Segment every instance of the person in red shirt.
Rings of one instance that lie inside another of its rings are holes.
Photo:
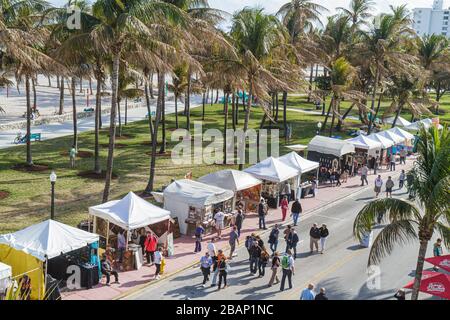
[[[145,242],[145,250],[147,262],[148,264],[153,263],[154,259],[154,254],[157,248],[157,245],[158,241],[155,235],[151,232],[147,232],[147,236]]]
[[[289,205],[288,200],[286,196],[284,196],[281,202],[282,217],[282,221],[285,221]]]

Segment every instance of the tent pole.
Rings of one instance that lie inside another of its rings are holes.
[[[109,243],[109,239],[110,227],[110,223],[108,219],[107,223],[106,238],[106,248],[108,247]]]

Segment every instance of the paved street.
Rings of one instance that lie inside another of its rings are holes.
[[[248,263],[248,255],[246,249],[242,247],[238,250],[238,257],[231,262],[232,271],[228,275],[229,287],[223,290],[218,291],[214,288],[201,286],[202,277],[198,266],[163,280],[125,298],[138,300],[149,299],[231,299],[235,300],[248,299],[258,300],[279,299],[299,299],[300,292],[310,281],[318,287],[326,287],[329,299],[392,299],[396,290],[411,280],[414,273],[415,263],[418,251],[418,243],[413,243],[402,248],[396,248],[392,255],[384,259],[380,265],[380,276],[375,278],[375,288],[371,289],[367,286],[368,279],[366,267],[369,249],[361,248],[352,235],[352,229],[353,221],[358,211],[369,201],[373,199],[373,192],[371,188],[365,191],[348,198],[331,207],[316,212],[302,218],[300,225],[297,229],[300,237],[300,242],[298,246],[298,255],[295,266],[296,272],[293,278],[294,288],[283,292],[279,292],[279,285],[275,285],[271,288],[267,287],[271,267],[267,267],[265,278],[260,278],[250,275]],[[323,254],[309,254],[309,229],[314,222],[327,224],[330,234],[327,245],[327,251]],[[403,197],[407,194],[405,188],[404,191],[395,190],[394,195]],[[279,249],[284,251],[285,245],[284,240],[280,236]],[[428,295],[421,293],[421,299],[430,299]],[[268,233],[262,239],[267,243]],[[431,254],[432,242],[427,253]],[[430,268],[430,264],[425,267]]]

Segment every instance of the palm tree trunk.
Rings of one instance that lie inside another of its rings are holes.
[[[33,94],[33,110],[36,111],[37,105],[37,99],[36,86],[36,82],[35,77],[31,77],[32,86]]]
[[[125,127],[127,124],[128,108],[128,97],[126,97],[125,100]]]
[[[422,277],[422,273],[423,271],[427,248],[428,244],[428,240],[421,240],[420,243],[419,251],[415,275],[411,300],[418,300],[419,294],[419,290]]]
[[[175,102],[175,115],[176,129],[180,128],[179,127],[178,114],[178,94],[176,93],[174,94]]]
[[[57,87],[59,90],[60,86],[60,79],[59,75],[56,76]]]
[[[310,72],[309,87],[309,91],[307,101],[308,103],[311,102],[312,88],[314,72],[314,64],[311,64],[310,69],[311,69]]]
[[[148,115],[149,123],[150,141],[153,141],[153,127],[151,113],[150,101],[149,90],[149,83],[144,83],[144,87],[145,93],[146,104]]]
[[[219,99],[219,91],[217,88],[216,93],[215,104],[217,104]]]
[[[162,110],[162,97],[164,93],[164,78],[162,72],[158,72],[158,98],[154,128],[152,142],[150,169],[149,181],[144,192],[145,194],[149,194],[153,191],[154,185],[155,172],[157,147],[157,136],[159,124],[161,118]]]
[[[46,77],[48,78],[48,87],[51,87],[51,77],[50,76]]]
[[[379,112],[381,104],[382,96],[383,96],[383,92],[381,92],[379,96],[377,106],[376,111],[372,118],[372,119],[369,124],[368,130],[368,134],[370,134],[372,130],[374,122]]]
[[[83,80],[81,76],[80,78],[80,83],[79,81],[80,89],[80,93],[83,93]]]
[[[331,137],[333,133],[333,128],[335,120],[336,115],[335,110],[335,108],[336,102],[334,102],[333,105],[331,112],[332,112],[332,121],[330,126],[329,135]],[[335,101],[337,100],[333,100]]]
[[[61,79],[59,87],[60,89],[60,93],[59,110],[59,115],[62,115],[64,110],[64,78],[65,77],[61,76]],[[58,79],[59,81],[59,76]]]
[[[325,114],[326,104],[326,96],[324,96],[322,104],[322,116],[326,115]]]
[[[335,97],[332,97],[330,102],[326,116],[323,124],[321,128],[321,131],[324,131],[329,117],[333,102],[334,98]]]
[[[90,95],[93,95],[92,84],[92,79],[90,76],[89,81],[89,87]]]
[[[356,104],[354,103],[352,103],[352,104],[347,110],[342,117],[342,120],[345,120],[347,116],[348,116],[350,112]]]
[[[232,96],[232,124],[233,130],[236,130],[236,115],[235,117],[236,109],[236,105],[235,100],[236,98],[235,91],[233,91]]]
[[[78,148],[77,141],[78,141],[77,136],[77,119],[76,100],[76,94],[75,92],[76,88],[76,84],[75,79],[76,78],[72,77],[72,86],[71,90],[72,100],[72,110],[73,116],[72,114],[73,120],[73,145],[77,151]]]
[[[100,76],[98,76],[96,80],[97,81],[96,98],[95,120],[95,128],[94,135],[95,133],[94,152],[94,172],[97,174],[101,174],[100,160],[99,153],[99,134],[100,122],[99,118],[101,117],[100,111],[101,101],[101,83]]]
[[[163,88],[163,94],[161,98],[161,110],[162,108],[161,114],[162,134],[162,140],[161,147],[159,153],[161,154],[165,153],[166,149],[166,131],[165,112],[165,91],[164,93],[165,87],[165,75],[163,72],[162,78],[163,82],[162,86]]]
[[[27,118],[27,124],[26,155],[26,161],[28,166],[33,166],[32,156],[31,145],[31,115],[32,111],[31,107],[30,90],[30,79],[28,75],[25,76],[26,94]]]
[[[112,97],[111,100],[110,121],[109,138],[108,155],[107,160],[106,173],[105,186],[103,194],[103,203],[108,201],[110,193],[110,188],[111,184],[113,167],[114,151],[116,128],[116,113],[117,105],[118,87],[118,83],[120,63],[120,49],[114,53],[113,60],[113,68],[111,76]]]
[[[190,133],[190,101],[191,83],[191,74],[192,73],[188,72],[187,84],[185,100],[185,104],[186,120],[186,128]]]
[[[150,85],[149,83],[150,95],[151,99],[154,99],[153,86],[153,79],[154,75],[152,72],[150,75]]]
[[[122,135],[122,129],[121,112],[121,107],[120,103],[121,101],[119,98],[117,101],[117,105],[118,121],[119,125],[118,132],[118,136],[121,137]]]
[[[275,112],[276,110],[275,117],[275,122],[278,122],[279,108],[279,96],[278,92],[274,93],[276,94],[276,105]]]
[[[207,94],[203,93],[202,102],[202,120],[206,119],[205,118],[205,109],[206,99],[206,95]]]
[[[223,164],[227,164],[227,134],[228,116],[228,99],[230,95],[228,91],[225,95],[225,99],[224,122],[224,139],[223,144],[224,160]]]
[[[253,89],[253,81],[252,77],[249,77],[249,89],[248,102],[245,114],[244,127],[243,129],[245,134],[247,134],[247,132],[249,124],[251,108],[252,99]],[[243,163],[240,163],[239,166],[239,170],[243,170]],[[246,150],[247,143],[246,144],[245,142],[244,147]]]
[[[238,96],[239,92],[238,90],[236,97],[235,108],[236,109],[235,112],[235,124],[238,125],[239,123],[239,94]]]
[[[403,108],[403,105],[405,104],[401,103],[400,103],[396,112],[396,115],[392,124],[392,128],[394,128],[401,112]]]
[[[283,124],[285,141],[287,144],[288,138],[288,134],[287,117],[287,98],[288,94],[287,91],[284,91],[283,94]]]
[[[375,106],[376,94],[378,89],[379,75],[379,68],[377,64],[376,68],[375,81],[372,95],[371,100],[371,116],[372,114],[368,127],[371,128],[373,124],[374,118]]]

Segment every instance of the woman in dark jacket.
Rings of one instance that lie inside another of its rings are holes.
[[[323,253],[323,252],[325,248],[325,244],[327,239],[329,235],[329,232],[326,225],[324,224],[323,223],[320,229],[319,228],[320,234],[321,252],[322,255]]]

